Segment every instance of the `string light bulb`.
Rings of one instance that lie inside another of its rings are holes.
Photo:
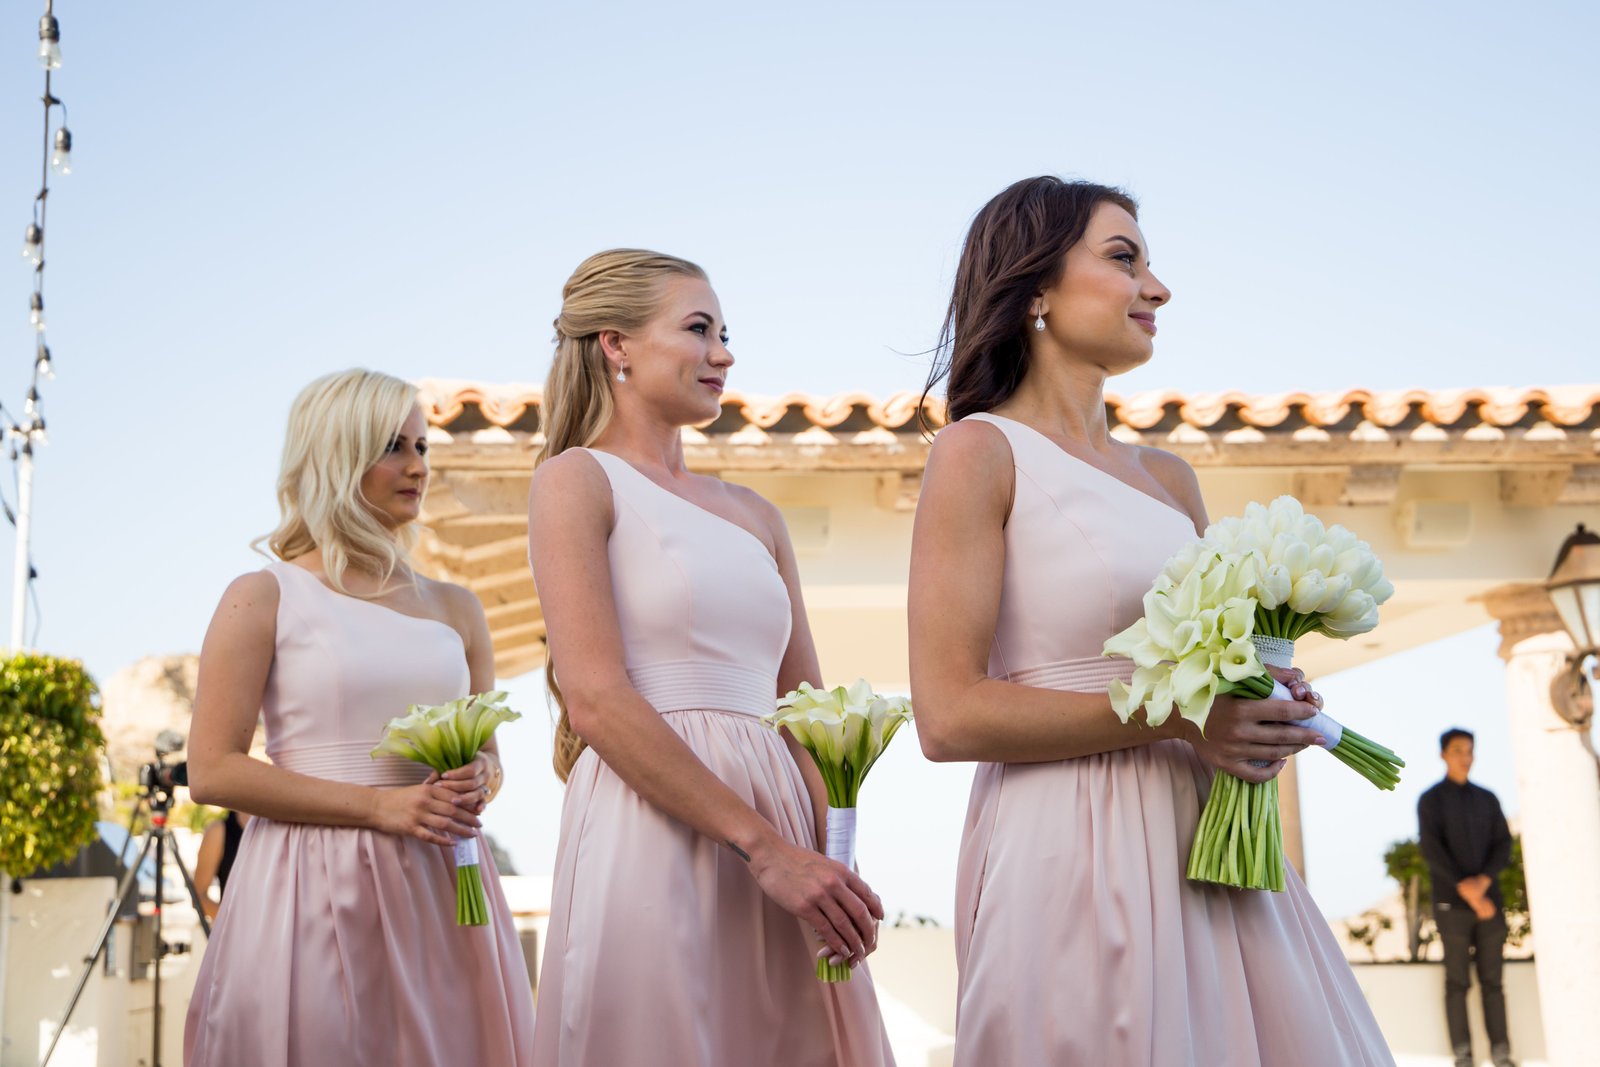
[[[54,142],[54,149],[51,156],[50,165],[53,171],[63,176],[71,175],[72,171],[71,151],[72,147],[72,136],[69,129],[64,126],[56,131]]]
[[[37,223],[30,223],[25,232],[24,244],[22,250],[23,257],[28,259],[37,267],[42,261],[42,251],[43,233]]]
[[[42,295],[35,291],[30,297],[30,324],[40,333],[44,332],[46,325]]]
[[[24,406],[24,415],[30,419],[34,419],[38,413],[38,408],[39,396],[36,387],[30,387]]]
[[[48,380],[54,380],[56,376],[54,371],[52,358],[49,348],[42,341],[39,345],[36,360],[36,372]]]
[[[58,19],[48,12],[40,18],[39,29],[40,45],[37,55],[40,65],[47,70],[57,70],[61,68],[62,58],[60,47],[60,31]]]

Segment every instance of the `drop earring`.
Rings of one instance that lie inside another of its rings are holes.
[[[1042,314],[1035,318],[1034,329],[1039,332],[1043,332],[1046,327]]]
[[[626,370],[624,366],[618,373],[616,376],[616,381],[621,382],[626,382]]]

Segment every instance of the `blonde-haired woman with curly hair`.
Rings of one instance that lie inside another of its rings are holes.
[[[732,360],[719,301],[700,267],[675,257],[627,249],[600,253],[581,263],[564,288],[555,355],[542,403],[546,439],[530,492],[530,558],[548,628],[552,689],[561,705],[555,767],[567,783],[535,1034],[535,1063],[543,1067],[606,1067],[649,1064],[703,1067],[882,1065],[893,1062],[865,967],[849,983],[823,984],[814,977],[816,954],[858,963],[873,949],[882,905],[858,875],[817,851],[827,801],[821,780],[806,752],[761,724],[777,695],[805,680],[821,683],[789,536],[776,508],[749,489],[688,471],[680,430],[716,418]]]
[[[184,1036],[188,1067],[308,1064],[527,1064],[532,1035],[532,1000],[520,947],[488,850],[479,848],[491,921],[482,927],[456,927],[453,843],[478,836],[479,815],[500,784],[501,770],[494,748],[442,778],[416,763],[369,757],[384,724],[412,703],[437,703],[494,687],[492,649],[483,611],[470,591],[414,574],[406,557],[428,476],[426,425],[412,385],[377,372],[354,370],[315,380],[293,402],[278,489],[281,523],[265,540],[276,560],[229,585],[204,640],[189,748],[190,790],[196,801],[252,812],[199,973]],[[247,754],[258,715],[265,721],[269,764]]]

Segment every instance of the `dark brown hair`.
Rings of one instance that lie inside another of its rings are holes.
[[[990,411],[1010,397],[1023,379],[1028,365],[1029,307],[1034,299],[1059,281],[1066,252],[1082,239],[1094,210],[1102,202],[1115,203],[1137,218],[1137,204],[1129,194],[1112,187],[1042,175],[1015,183],[989,201],[975,216],[963,246],[952,295],[923,397],[923,408],[936,384],[947,378],[946,421],[953,422],[972,413]]]

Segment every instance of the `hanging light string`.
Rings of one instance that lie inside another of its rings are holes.
[[[43,116],[43,135],[40,187],[33,204],[33,218],[24,232],[23,255],[33,263],[33,282],[29,305],[30,324],[35,328],[35,342],[29,388],[23,403],[22,417],[10,426],[12,452],[28,447],[34,441],[44,442],[45,426],[39,389],[41,380],[54,379],[54,364],[47,341],[44,297],[46,260],[47,214],[51,172],[70,175],[72,138],[67,124],[67,108],[53,93],[53,74],[61,68],[60,25],[53,12],[53,0],[45,0],[44,12],[38,23],[39,46],[36,55],[44,71]],[[53,110],[60,107],[61,123],[55,124]]]
[[[24,232],[22,254],[33,265],[28,317],[34,333],[31,371],[28,388],[19,413],[13,405],[0,405],[0,434],[4,435],[15,470],[20,461],[31,482],[31,466],[34,444],[46,442],[46,427],[40,390],[42,382],[55,378],[55,368],[46,333],[45,290],[47,219],[51,174],[65,176],[72,172],[72,136],[67,125],[67,108],[54,93],[53,75],[62,65],[60,25],[53,12],[53,0],[45,0],[43,13],[38,22],[37,60],[44,70],[43,129],[40,188],[33,202],[32,217]],[[28,553],[26,571],[27,594],[35,596],[30,546],[19,543],[19,553]],[[18,529],[19,538],[25,537],[26,522],[19,524],[8,502],[3,513]],[[26,516],[27,502],[19,495],[19,512]],[[55,109],[60,108],[60,122],[56,121]]]

